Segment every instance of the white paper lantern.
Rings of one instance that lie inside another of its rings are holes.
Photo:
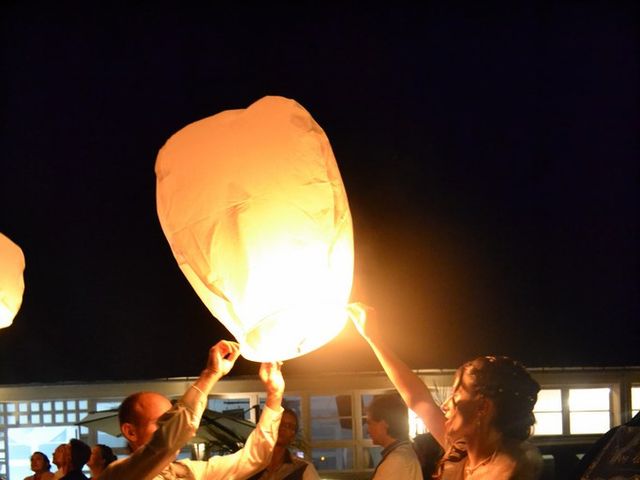
[[[24,283],[23,274],[25,267],[25,259],[22,250],[6,236],[0,233],[0,328],[4,328],[11,325],[21,305],[24,291]]]
[[[172,136],[160,151],[156,162],[158,215],[164,232],[181,269],[199,296],[216,318],[221,321],[240,343],[243,356],[254,361],[283,360],[301,355],[321,346],[338,334],[344,325],[353,276],[353,228],[345,190],[329,141],[324,132],[305,109],[293,100],[269,95],[243,110],[229,110],[190,124]]]

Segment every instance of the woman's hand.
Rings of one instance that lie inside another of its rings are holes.
[[[360,335],[368,341],[379,339],[379,329],[376,312],[374,308],[358,302],[347,305],[347,310],[349,315]]]

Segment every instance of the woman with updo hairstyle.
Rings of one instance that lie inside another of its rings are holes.
[[[99,477],[109,464],[117,460],[117,457],[109,446],[102,444],[96,444],[91,450],[91,455],[87,464],[91,473],[91,478],[95,479]]]
[[[533,412],[540,386],[520,363],[507,357],[483,356],[463,364],[456,372],[450,397],[440,407],[434,400],[429,389],[415,373],[391,351],[384,341],[373,309],[361,304],[353,304],[348,307],[350,315],[359,332],[369,344],[392,382],[409,408],[421,418],[429,431],[443,448],[445,453],[439,464],[438,471],[434,478],[442,480],[536,480],[542,472],[542,458],[536,447],[528,442],[535,420]]]

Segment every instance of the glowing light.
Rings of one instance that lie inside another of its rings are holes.
[[[187,126],[171,137],[160,151],[156,163],[158,216],[177,262],[196,292],[211,312],[239,340],[245,358],[258,361],[283,360],[301,355],[321,346],[340,332],[347,318],[345,309],[351,289],[353,273],[353,240],[352,223],[345,190],[328,138],[306,110],[293,100],[277,97],[265,97],[245,109],[225,111]]]
[[[25,267],[25,260],[22,250],[6,236],[0,233],[0,328],[4,328],[11,325],[21,305],[23,296],[24,288],[23,272]]]

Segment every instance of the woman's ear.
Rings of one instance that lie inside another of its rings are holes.
[[[495,411],[495,404],[492,399],[483,396],[479,407],[479,411],[482,415],[488,419],[492,419],[494,415]]]

